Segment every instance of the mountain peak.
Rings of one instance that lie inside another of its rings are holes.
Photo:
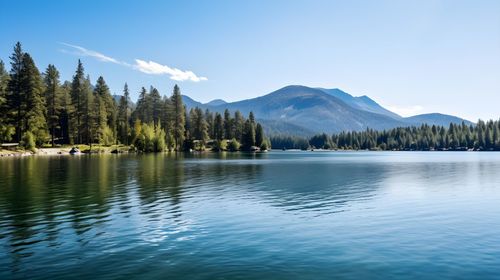
[[[205,103],[205,105],[213,106],[217,106],[225,104],[227,104],[227,102],[221,99],[215,99],[209,102]]]

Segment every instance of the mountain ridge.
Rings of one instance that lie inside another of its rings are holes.
[[[337,133],[343,131],[360,131],[368,129],[382,130],[397,127],[415,126],[426,123],[430,125],[449,125],[450,122],[457,123],[465,122],[469,124],[474,124],[467,120],[454,116],[437,113],[416,115],[409,117],[403,117],[385,108],[366,95],[355,97],[346,92],[336,88],[330,89],[309,87],[301,85],[289,85],[264,95],[253,98],[232,102],[213,102],[201,103],[183,94],[183,99],[187,109],[198,107],[221,113],[226,109],[232,112],[238,110],[243,114],[248,115],[251,110],[263,124],[268,134],[288,134],[306,136],[318,133]]]

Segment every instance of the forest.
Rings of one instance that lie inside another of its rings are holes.
[[[330,149],[353,150],[373,150],[424,151],[437,150],[464,151],[468,150],[483,151],[500,151],[500,121],[484,121],[480,120],[474,125],[468,125],[464,123],[458,124],[452,123],[447,127],[424,124],[420,126],[402,127],[382,131],[378,131],[370,129],[360,132],[344,132],[332,135],[320,134],[314,136],[308,139],[299,137],[289,136],[272,136],[270,139],[273,148],[282,149]]]
[[[180,89],[176,84],[170,97],[160,94],[159,90],[153,87],[141,89],[137,104],[132,104],[128,87],[125,82],[122,95],[116,101],[102,75],[93,85],[89,76],[85,74],[84,66],[79,59],[72,80],[61,82],[59,73],[55,65],[48,65],[44,73],[40,72],[30,54],[24,51],[19,41],[14,47],[10,60],[11,69],[8,73],[4,64],[0,59],[0,143],[13,142],[28,150],[33,150],[37,147],[86,144],[91,148],[97,144],[102,146],[121,145],[145,152],[204,150],[208,148],[215,150],[265,150],[269,148],[269,142],[265,137],[263,127],[255,121],[255,117],[251,111],[247,119],[238,110],[233,114],[226,110],[222,114],[194,107],[188,111],[183,103]]]

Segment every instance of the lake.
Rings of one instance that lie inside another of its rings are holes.
[[[123,155],[41,156],[0,159],[0,279],[314,279],[498,279],[500,275],[500,153],[476,152],[273,152],[258,154],[239,153],[176,155]]]

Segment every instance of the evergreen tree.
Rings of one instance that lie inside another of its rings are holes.
[[[14,134],[15,130],[14,126],[10,125],[8,121],[8,117],[9,108],[7,102],[7,93],[9,80],[9,76],[5,68],[3,61],[0,60],[0,143],[6,142],[11,140],[11,136]]]
[[[94,141],[98,139],[99,127],[100,123],[99,120],[103,118],[103,111],[97,109],[97,105],[99,100],[95,100],[89,75],[87,78],[83,81],[82,94],[81,99],[82,121],[80,130],[82,131],[82,139],[86,144],[91,146]]]
[[[160,93],[159,92],[156,88],[152,87],[150,91],[150,97],[148,100],[150,103],[149,108],[151,108],[152,120],[155,126],[155,127],[159,125],[160,121],[161,113],[163,105],[161,99]]]
[[[48,135],[47,131],[46,112],[43,82],[42,77],[33,60],[27,52],[23,54],[21,77],[21,89],[24,93],[26,103],[24,107],[28,109],[25,115],[23,128],[34,136],[35,144],[40,145],[47,140]]]
[[[7,105],[9,109],[8,113],[16,130],[15,135],[15,139],[20,142],[22,134],[24,131],[23,121],[25,117],[27,109],[26,106],[26,94],[23,90],[23,73],[22,75],[23,67],[23,57],[24,53],[22,50],[21,43],[17,42],[14,48],[14,52],[10,57],[11,61],[10,63],[11,65],[10,76],[7,89]]]
[[[71,122],[71,116],[74,115],[74,108],[72,103],[71,94],[71,90],[72,86],[70,82],[66,80],[61,87],[61,104],[60,119],[59,117],[60,123],[60,136],[63,143],[68,144],[74,144],[74,138],[70,136],[75,134],[70,130],[72,129]]]
[[[250,150],[252,146],[255,146],[255,139],[256,141],[255,134],[255,129],[250,119],[247,119],[244,124],[241,141],[243,150]]]
[[[205,115],[204,117],[207,125],[208,137],[210,139],[215,139],[214,115],[207,109],[205,111]]]
[[[214,126],[214,136],[213,138],[220,141],[220,140],[224,139],[224,125],[223,120],[221,114],[217,113],[215,113]]]
[[[124,94],[120,99],[117,116],[117,130],[118,140],[128,146],[129,130],[129,106],[128,102],[129,98],[129,91],[127,83],[125,83],[123,92]]]
[[[255,130],[255,145],[259,147],[261,147],[264,142],[264,133],[262,125],[259,123],[257,123]]]
[[[82,143],[82,132],[83,130],[82,121],[84,113],[83,107],[84,108],[87,93],[86,91],[86,87],[84,69],[82,62],[79,59],[78,62],[77,69],[73,78],[71,88],[71,98],[74,109],[71,113],[70,117],[72,121],[71,126],[72,126],[71,131],[75,133],[72,136],[76,144]]]
[[[185,114],[185,110],[182,99],[181,93],[179,87],[175,84],[171,99],[173,107],[174,123],[173,131],[174,137],[175,145],[174,149],[178,150],[182,149],[182,144],[184,140],[185,128],[185,121],[186,123]]]
[[[194,110],[194,117],[191,121],[191,124],[193,128],[193,132],[192,136],[197,140],[201,140],[201,143],[205,144],[208,139],[208,126],[204,118],[203,112],[201,108],[196,107]]]
[[[47,113],[47,119],[48,127],[50,131],[52,148],[55,144],[56,133],[56,129],[60,129],[60,116],[62,109],[62,99],[59,78],[59,73],[54,65],[49,64],[47,68],[44,76],[45,86],[45,94]]]
[[[255,125],[255,119],[254,115],[252,111],[250,111],[249,115],[249,119],[252,124]]]
[[[245,121],[240,111],[238,109],[234,114],[234,120],[232,120],[232,125],[233,125],[232,129],[232,133],[235,138],[239,141],[241,142],[242,140],[242,138],[244,126]]]
[[[223,125],[224,123],[224,138],[227,139],[231,139],[234,137],[233,130],[233,123],[232,125],[233,120],[231,119],[231,115],[228,109],[225,109],[224,114],[224,120]]]

